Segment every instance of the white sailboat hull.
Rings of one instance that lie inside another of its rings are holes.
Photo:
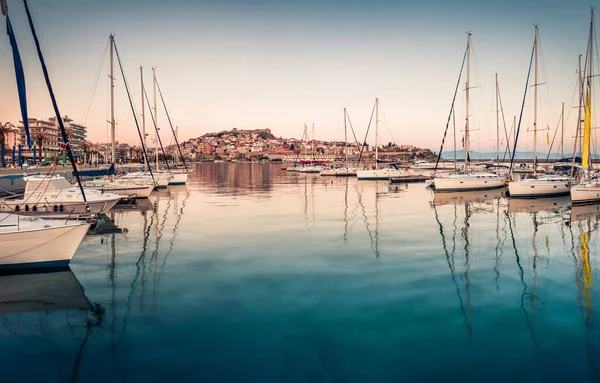
[[[45,199],[39,200],[35,198],[29,198],[14,200],[3,200],[0,204],[0,212],[5,213],[12,212],[18,214],[39,215],[45,215],[59,213],[73,214],[106,214],[117,204],[121,197],[102,201],[88,201],[87,206],[82,200],[78,201],[58,201],[50,199]],[[91,211],[88,213],[87,210],[88,206]]]
[[[68,224],[9,232],[0,232],[0,269],[11,269],[66,266],[68,265],[87,232],[91,224],[84,223]]]
[[[555,179],[536,179],[512,181],[508,183],[509,196],[512,198],[532,198],[556,196],[569,194],[570,186],[567,179],[562,179],[559,178]]]
[[[104,193],[111,193],[128,198],[147,198],[153,190],[156,184],[145,181],[139,182],[134,180],[130,181],[129,180],[125,181],[118,180],[112,181],[94,180],[92,181],[83,182],[86,186],[100,191]]]
[[[18,212],[18,214],[41,215],[46,215],[50,213],[85,214],[105,214],[116,205],[121,198],[121,196],[114,194],[102,193],[97,190],[89,188],[84,188],[87,201],[87,206],[84,201],[79,187],[73,187],[61,177],[56,176],[51,178],[39,177],[27,177],[26,192],[21,196],[15,196],[6,198],[0,201],[0,213],[9,212]],[[88,206],[90,210],[88,213],[87,208]]]
[[[459,175],[455,176],[437,177],[433,179],[433,183],[434,187],[437,192],[446,192],[469,191],[493,189],[501,188],[505,186],[505,178],[501,176],[493,176],[487,175],[483,176],[477,175]]]
[[[358,179],[359,180],[388,180],[394,177],[401,177],[407,175],[405,171],[398,169],[385,168],[387,169],[362,170],[355,171]]]
[[[333,169],[328,169],[324,170],[319,174],[322,176],[356,176],[357,170],[354,168],[337,168]]]
[[[155,182],[157,188],[165,188],[169,185],[172,178],[170,173],[157,172],[153,172],[153,176],[146,172],[130,173],[117,178],[125,181],[142,183]]]
[[[600,202],[600,184],[596,183],[589,183],[587,184],[581,184],[574,186],[570,189],[570,194],[573,205],[574,204],[596,203]]]
[[[154,185],[130,186],[109,185],[104,186],[99,188],[104,192],[108,192],[124,196],[130,198],[146,198],[150,195],[154,188]]]
[[[186,184],[187,180],[188,173],[186,172],[173,172],[172,174],[172,178],[168,183],[168,185],[179,185]]]
[[[303,173],[321,173],[322,169],[323,170],[322,166],[304,166],[306,167],[301,167],[298,171],[298,172]]]

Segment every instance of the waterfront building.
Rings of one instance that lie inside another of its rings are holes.
[[[32,142],[38,151],[37,156],[39,159],[39,148],[42,147],[44,151],[42,157],[53,157],[60,149],[63,142],[56,117],[51,117],[47,119],[28,118],[28,120]],[[76,150],[82,142],[87,141],[87,127],[81,124],[74,123],[72,119],[65,115],[63,118],[63,123],[67,132],[71,133],[70,141],[76,157],[81,150]],[[18,142],[15,142],[15,147],[19,144],[23,146],[22,156],[26,158],[33,158],[32,150],[27,148],[26,137],[23,121],[20,121],[18,126],[19,132]]]

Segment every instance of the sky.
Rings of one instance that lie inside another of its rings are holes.
[[[520,112],[536,23],[540,30],[539,103],[538,126],[550,129],[539,132],[538,149],[548,150],[547,133],[551,139],[560,123],[561,103],[565,102],[565,152],[571,151],[576,120],[576,88],[578,54],[585,54],[592,1],[475,1],[307,0],[303,1],[267,0],[173,0],[167,1],[137,0],[28,0],[61,113],[88,127],[89,140],[103,143],[109,140],[109,88],[107,47],[109,34],[113,33],[138,116],[141,108],[139,67],[143,65],[146,88],[152,103],[151,70],[154,66],[173,125],[178,126],[181,140],[228,129],[271,129],[276,136],[301,138],[304,124],[314,125],[316,140],[340,140],[344,138],[343,110],[345,106],[360,142],[364,139],[376,96],[380,101],[379,143],[410,144],[439,151],[466,44],[467,32],[472,32],[471,105],[472,150],[490,151],[496,148],[495,76],[497,72],[507,130]],[[25,70],[30,118],[47,118],[54,115],[21,0],[8,0],[9,14],[18,41]],[[21,118],[8,35],[0,39],[0,121],[17,123]],[[133,117],[115,57],[115,81],[117,141],[139,144]],[[532,150],[533,92],[529,87],[523,115],[519,150]],[[464,76],[456,99],[456,127],[459,150],[466,113]],[[170,142],[168,122],[159,102],[158,124],[164,142]],[[366,141],[375,143],[374,121]],[[147,112],[146,129],[153,128]],[[451,149],[452,137],[448,138],[445,150]]]

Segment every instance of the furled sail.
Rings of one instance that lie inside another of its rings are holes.
[[[582,168],[588,168],[589,164],[590,149],[591,127],[591,117],[590,100],[589,89],[586,92],[585,116],[584,123],[583,147],[582,149]]]
[[[12,49],[15,72],[20,104],[22,118],[29,148],[31,148],[32,144],[28,122],[25,76],[16,40],[12,26],[10,22],[8,14],[6,14],[7,31]]]

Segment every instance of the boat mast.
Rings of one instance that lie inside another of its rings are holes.
[[[156,158],[156,169],[158,172],[159,168],[159,164],[158,145],[159,145],[158,138],[158,130],[159,130],[158,126],[157,117],[156,96],[156,82],[155,67],[152,67],[153,79],[153,101],[154,117],[154,121],[156,128],[156,136],[157,134],[156,140],[155,151],[156,155],[155,160]],[[165,160],[166,162],[166,157]]]
[[[517,127],[516,116],[513,116],[513,143],[516,142],[516,133]]]
[[[470,145],[469,124],[469,103],[470,69],[470,51],[471,37],[471,33],[467,33],[468,37],[467,42],[467,60],[466,83],[466,114],[465,137],[465,141],[464,145],[465,149],[465,173],[468,173],[469,169],[469,150]]]
[[[457,169],[457,158],[456,147],[457,149],[456,142],[456,134],[455,109],[453,104],[452,109],[453,128],[454,144],[453,150],[454,154],[454,170],[456,173]]]
[[[497,135],[496,145],[497,149],[497,164],[499,167],[499,156],[500,152],[499,145],[500,140],[499,137],[499,102],[498,97],[499,99],[498,84],[498,75],[497,72],[495,76],[496,84],[496,115]]]
[[[580,53],[578,60],[578,67],[580,91],[579,97],[578,114],[577,127],[576,134],[575,149],[574,158],[576,154],[577,141],[579,141],[580,154],[582,155],[582,135],[581,131],[582,113],[582,105],[584,101],[584,87],[582,73],[582,56]]]
[[[110,94],[111,104],[110,108],[111,112],[111,117],[110,121],[111,129],[111,160],[114,165],[115,161],[115,134],[114,103],[114,62],[113,58],[114,44],[114,36],[111,34],[109,38],[110,44],[110,80],[111,84],[110,89],[111,87]]]
[[[346,114],[346,108],[344,108],[344,128],[345,132],[344,134],[345,154],[345,167],[347,167],[348,159],[348,146],[347,133]]]
[[[535,53],[534,86],[534,134],[533,163],[533,173],[537,175],[537,116],[538,108],[537,110],[538,92],[538,26],[535,24],[534,48]]]
[[[313,161],[317,160],[316,159],[315,152],[315,144],[314,127],[314,123],[312,123],[312,142],[311,146],[312,152]]]
[[[562,103],[561,118],[561,159],[564,158],[564,102]]]
[[[142,97],[141,104],[141,113],[142,131],[142,135],[144,143],[146,142],[145,123],[145,117],[144,96],[144,91],[143,72],[143,68],[141,65],[140,68],[141,90],[141,99]],[[143,161],[144,157],[142,157]],[[148,165],[150,164],[145,164]]]
[[[375,164],[376,170],[378,167],[378,145],[379,127],[379,123],[378,115],[379,101],[377,97],[376,100],[376,122],[376,130],[375,149]]]
[[[589,102],[588,109],[591,111],[592,99],[593,62],[594,28],[594,9],[592,6],[591,11],[590,33],[589,42],[589,75],[587,80],[588,82]],[[591,171],[592,165],[593,161],[592,160],[591,153],[588,153],[589,163],[589,167]],[[590,114],[590,119],[589,124],[591,124],[591,113]],[[591,152],[589,149],[589,144],[588,147],[588,151]],[[590,130],[590,137],[591,135],[591,128]],[[591,136],[590,139],[591,142]]]

